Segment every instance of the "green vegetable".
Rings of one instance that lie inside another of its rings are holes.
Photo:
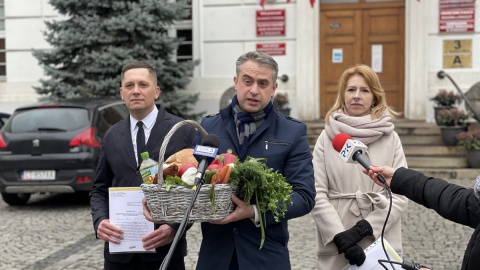
[[[210,188],[209,193],[209,197],[211,205],[212,213],[214,214],[216,213],[216,209],[215,200],[216,196],[214,190],[214,186],[213,184]]]
[[[257,209],[259,213],[260,226],[261,230],[261,237],[260,250],[263,246],[265,237],[265,220],[267,211],[271,212],[276,222],[280,222],[280,218],[284,217],[287,210],[287,204],[292,204],[291,198],[292,190],[292,186],[288,184],[284,176],[266,165],[266,158],[257,158],[247,157],[245,161],[241,163],[237,163],[233,169],[231,177],[232,181],[236,181],[239,186],[239,195],[248,205],[254,197]]]
[[[205,173],[205,184],[210,184],[212,176],[219,170],[216,169],[212,169],[214,170],[206,170]]]
[[[174,176],[168,175],[165,180],[165,183],[166,191],[168,191],[170,190],[172,186],[184,186],[191,187],[193,186],[189,184],[182,181],[180,177],[176,176]]]

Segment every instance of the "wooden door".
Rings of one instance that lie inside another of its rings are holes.
[[[320,60],[320,99],[321,117],[323,118],[327,112],[334,103],[336,98],[338,89],[337,84],[340,77],[344,70],[358,63],[362,63],[362,52],[361,35],[362,31],[361,22],[361,11],[355,10],[345,10],[343,11],[333,11],[321,12],[321,45],[320,49],[321,53]],[[334,59],[334,53],[338,53],[339,59]]]
[[[349,5],[327,5],[320,14],[320,47],[320,112],[322,119],[334,103],[337,95],[338,87],[338,80],[345,69],[358,64],[365,64],[375,68],[380,79],[382,87],[386,90],[387,103],[397,111],[403,111],[404,107],[404,6],[397,3],[393,7],[390,3],[385,6],[378,4],[370,4],[365,3]]]

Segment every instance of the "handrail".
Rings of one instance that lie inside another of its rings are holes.
[[[475,110],[473,106],[470,102],[468,98],[466,96],[461,90],[456,83],[450,76],[450,75],[442,70],[441,70],[437,73],[437,77],[441,79],[445,78],[446,77],[449,79],[459,93],[462,98],[465,102],[468,107],[473,113],[475,115],[472,117],[480,123],[480,115]]]

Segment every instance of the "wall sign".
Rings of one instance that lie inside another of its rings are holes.
[[[256,50],[259,51],[260,51],[272,56],[277,55],[286,55],[286,43],[259,43],[261,44],[256,44]]]
[[[286,21],[285,17],[285,9],[276,9],[272,10],[256,10],[256,30],[257,36],[285,36]]]
[[[377,73],[381,73],[383,70],[383,45],[381,44],[372,44],[371,49],[371,64],[373,71],[375,71]]]
[[[343,49],[341,48],[333,48],[332,51],[332,63],[343,63]]]
[[[443,40],[443,68],[472,68],[472,39],[465,39],[463,40]]]
[[[439,5],[439,32],[474,32],[475,12],[475,0],[440,0]]]

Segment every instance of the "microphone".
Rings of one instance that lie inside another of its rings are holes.
[[[213,160],[216,157],[220,143],[219,137],[213,134],[208,134],[204,136],[200,146],[199,144],[195,146],[193,154],[196,159],[199,160],[199,163],[195,180],[195,185],[197,185],[198,181],[203,180],[205,172],[207,167]]]
[[[368,159],[361,154],[369,148],[360,141],[354,139],[349,135],[343,133],[339,133],[333,138],[332,143],[333,148],[338,152],[340,157],[347,163],[353,163],[357,162],[363,166],[367,171],[371,165]],[[385,185],[387,185],[386,181],[382,175],[377,174],[377,179],[381,181]]]
[[[195,201],[199,193],[204,181],[204,176],[206,169],[208,165],[216,156],[220,144],[220,140],[217,135],[211,134],[206,134],[202,140],[201,145],[196,145],[193,152],[193,156],[199,161],[197,173],[194,182],[195,185],[193,189],[194,191],[191,198],[190,202],[187,207],[186,211],[180,224],[175,235],[168,252],[163,261],[160,267],[161,270],[165,270],[168,266],[174,251],[181,236],[185,231],[186,226]]]

